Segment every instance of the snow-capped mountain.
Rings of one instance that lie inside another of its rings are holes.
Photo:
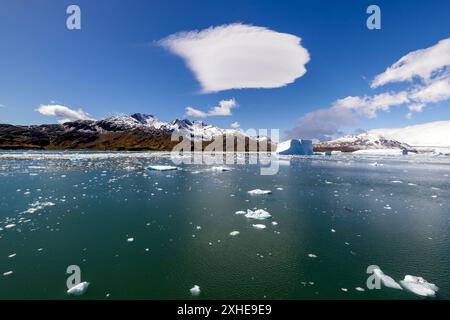
[[[239,131],[231,129],[222,129],[211,125],[205,124],[200,121],[191,121],[187,119],[176,119],[168,123],[160,121],[155,116],[140,113],[136,113],[131,115],[120,115],[112,116],[102,120],[97,121],[87,120],[81,120],[73,122],[64,123],[63,126],[70,130],[82,130],[101,133],[126,131],[138,129],[145,130],[157,130],[170,132],[174,132],[182,136],[190,137],[194,139],[211,139],[216,136],[227,134],[240,134]]]
[[[414,147],[450,147],[450,121],[440,121],[436,122],[433,122],[401,128],[379,129],[369,131],[369,134],[379,135],[389,139],[400,141]]]
[[[250,137],[238,130],[232,129],[223,129],[197,121],[192,121],[185,119],[179,119],[169,122],[163,122],[151,115],[137,113],[130,115],[116,115],[99,121],[91,120],[81,120],[59,124],[32,126],[19,126],[0,124],[0,149],[84,149],[107,150],[171,150],[180,141],[172,139],[173,136],[184,137],[197,141],[201,140],[204,147],[217,137],[232,136],[245,144],[246,150],[253,148],[249,142],[252,140],[260,143],[263,141],[267,142],[267,138]],[[224,146],[228,152],[233,150],[237,145]]]
[[[331,141],[323,142],[315,144],[314,150],[319,151],[335,151],[352,152],[360,150],[377,149],[405,149],[409,151],[414,151],[414,148],[407,144],[392,139],[388,139],[378,134],[370,133],[364,133],[357,135],[348,135]]]

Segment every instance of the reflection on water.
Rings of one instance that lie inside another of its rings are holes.
[[[439,287],[437,299],[450,298],[450,255],[449,222],[450,161],[446,158],[411,156],[395,158],[366,158],[347,155],[283,158],[276,175],[262,175],[258,164],[227,165],[231,171],[211,170],[212,166],[180,164],[181,170],[159,172],[144,170],[151,164],[173,165],[169,153],[29,152],[0,152],[0,298],[72,298],[66,294],[66,268],[70,265],[80,265],[83,280],[92,283],[83,298],[196,299],[200,298],[295,299],[413,299],[419,297],[406,290],[389,289],[368,290],[366,268],[370,265],[377,265],[397,282],[407,275],[421,276]],[[237,212],[264,208],[272,217],[265,220],[250,219]],[[254,189],[271,190],[272,194],[252,195],[247,192]],[[202,289],[200,295],[194,298],[189,291],[196,284]],[[264,230],[253,225],[266,225]],[[231,237],[232,230],[240,233]]]

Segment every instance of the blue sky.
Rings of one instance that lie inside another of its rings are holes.
[[[155,1],[117,1],[113,0],[79,1],[18,1],[0,1],[0,37],[2,45],[0,52],[0,123],[33,124],[58,122],[56,118],[45,116],[35,111],[39,106],[56,103],[74,109],[80,108],[97,119],[115,114],[140,112],[153,114],[164,121],[185,117],[185,108],[189,106],[205,111],[217,105],[219,101],[234,98],[238,104],[230,116],[208,117],[205,121],[225,128],[237,120],[243,128],[280,128],[283,132],[296,126],[299,118],[310,112],[331,107],[336,100],[351,96],[370,96],[386,92],[403,90],[412,83],[391,83],[372,89],[370,85],[375,76],[381,73],[403,56],[413,51],[436,45],[439,41],[450,37],[450,1],[262,1]],[[234,89],[211,93],[202,93],[200,84],[182,59],[156,42],[179,31],[199,30],[239,22],[301,37],[301,46],[309,52],[310,61],[305,65],[307,72],[293,83],[279,88],[265,89]],[[379,111],[374,119],[357,114],[358,124],[342,127],[344,131],[385,127],[396,127],[437,120],[450,120],[449,99],[428,104],[421,112],[415,112],[407,119],[408,109],[406,105],[390,108],[389,112]],[[66,28],[66,9],[72,3],[81,7],[82,29],[70,31]],[[366,29],[366,9],[371,3],[381,7],[382,30]]]

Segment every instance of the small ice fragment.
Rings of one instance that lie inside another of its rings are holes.
[[[331,229],[331,232],[334,233],[337,231],[335,229]]]
[[[237,231],[232,231],[231,233],[230,231],[230,236],[235,236],[239,234],[241,232]]]
[[[198,285],[194,285],[194,287],[193,287],[189,290],[192,295],[194,296],[198,296],[200,293],[200,287]]]
[[[247,192],[251,195],[263,195],[270,194],[273,192],[270,190],[254,189]]]
[[[266,229],[266,225],[262,224],[253,224],[252,226],[257,229],[263,230],[261,229]]]
[[[340,289],[344,292],[347,292],[349,290],[346,288],[342,288]]]
[[[391,181],[391,183],[397,184],[401,184],[404,182],[397,180],[393,180],[395,181]]]
[[[5,273],[4,271],[3,276],[7,276],[13,274],[13,271],[8,271],[6,272]]]
[[[73,295],[78,296],[83,295],[86,291],[90,284],[89,282],[82,282],[74,286],[67,290],[67,292],[69,295]]]
[[[285,188],[279,187],[277,187],[276,190],[283,191],[284,189]]]
[[[434,284],[428,282],[424,279],[425,278],[408,275],[406,275],[404,279],[405,280],[400,281],[401,285],[406,289],[414,293],[415,294],[426,297],[434,297],[436,292],[440,289]]]
[[[278,224],[278,222],[274,221],[273,220],[272,225],[277,226]]]
[[[133,239],[135,238],[131,237],[127,239],[127,242],[132,242],[135,240]]]
[[[362,292],[366,291],[365,290],[364,288],[360,287],[356,287],[355,290]]]
[[[311,253],[307,255],[309,256],[307,257],[313,258],[317,258],[317,255]]]
[[[245,217],[252,219],[263,220],[271,217],[271,215],[266,211],[262,209],[260,209],[253,211],[249,209],[247,210],[247,214],[245,214]]]
[[[394,279],[389,276],[384,274],[379,268],[377,268],[373,270],[374,275],[379,279],[380,279],[384,286],[391,288],[396,289],[402,290],[402,288]]]
[[[241,211],[243,210],[239,211],[236,211],[235,214],[240,215],[245,215],[246,213],[246,211]]]
[[[8,257],[8,258],[12,258],[16,256],[16,253],[12,253],[14,254],[10,254]]]
[[[226,171],[231,171],[231,168],[220,166],[215,166],[211,168],[211,171],[223,172]]]
[[[177,170],[178,168],[174,166],[160,165],[153,165],[148,167],[147,166],[147,170],[154,171],[164,171]]]
[[[4,227],[5,229],[9,229],[14,227],[17,225],[13,224],[9,224]]]

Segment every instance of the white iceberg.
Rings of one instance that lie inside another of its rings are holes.
[[[154,165],[147,167],[147,170],[154,171],[163,171],[178,170],[178,167],[165,165]]]
[[[404,279],[405,280],[400,281],[401,285],[406,289],[414,293],[415,294],[426,297],[434,297],[436,293],[439,289],[435,284],[427,282],[426,280],[421,277],[412,276],[410,275],[406,275]]]
[[[69,295],[73,295],[78,296],[83,295],[86,291],[90,284],[89,282],[82,282],[74,286],[67,290],[67,292]]]
[[[198,296],[199,295],[201,291],[199,286],[197,285],[193,285],[195,286],[190,289],[190,293],[194,296]]]
[[[402,290],[402,288],[394,279],[389,276],[384,274],[381,269],[377,268],[373,270],[373,272],[376,278],[377,278],[381,281],[383,285],[390,288]]]
[[[252,226],[257,229],[263,230],[261,229],[266,229],[266,225],[262,224],[253,224]]]
[[[247,214],[245,214],[245,217],[252,219],[262,220],[273,217],[268,212],[262,209],[260,209],[253,211],[249,209],[247,210]]]
[[[263,195],[270,194],[273,192],[270,190],[254,189],[247,192],[251,195]]]
[[[291,139],[286,141],[282,142],[277,145],[276,153],[282,155],[313,155],[313,147],[312,140],[296,139]]]

